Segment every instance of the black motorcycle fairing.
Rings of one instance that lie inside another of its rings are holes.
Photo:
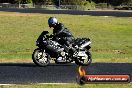
[[[44,47],[42,46],[48,44],[43,40],[46,40],[46,36],[44,35],[46,35],[50,32],[46,31],[43,31],[38,38],[36,42],[36,46],[40,47]]]
[[[43,36],[49,33],[50,32],[46,31],[43,31],[38,38],[37,41],[43,41],[43,38],[46,38]]]
[[[79,46],[79,47],[83,44],[91,40],[88,38],[77,38],[74,42],[74,44]]]

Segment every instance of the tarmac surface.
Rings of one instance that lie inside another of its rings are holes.
[[[27,13],[35,13],[50,14],[64,14],[79,15],[83,15],[98,16],[108,16],[123,17],[132,17],[132,11],[127,12],[129,11],[124,11],[120,10],[118,11],[114,10],[108,11],[102,11],[104,10],[100,11],[90,11],[92,10],[86,11],[72,10],[51,10],[41,9],[29,8],[25,9],[13,8],[0,8],[0,11],[11,12]]]
[[[22,84],[39,83],[76,83],[76,79],[78,72],[78,67],[77,65],[72,63],[73,64],[50,64],[49,66],[45,67],[39,67],[32,63],[0,63],[0,84]],[[86,74],[126,74],[131,76],[132,79],[132,63],[94,63],[88,66],[85,66],[83,67],[86,72]]]

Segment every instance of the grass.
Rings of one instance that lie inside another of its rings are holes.
[[[43,84],[39,85],[41,84],[35,84],[37,85],[34,84],[32,85],[14,85],[4,86],[0,86],[2,88],[62,88],[63,85],[63,88],[112,88],[116,86],[116,88],[132,88],[132,84],[89,84],[81,86],[76,84],[51,84],[41,85]]]
[[[72,32],[75,37],[88,37],[90,38],[92,42],[92,46],[91,50],[92,54],[93,62],[132,62],[132,18],[130,17],[107,17],[101,16],[97,17],[97,16],[76,15],[72,15],[52,14],[27,14],[8,12],[0,12],[0,54],[1,62],[6,61],[13,61],[13,62],[17,60],[23,61],[25,60],[30,61],[31,59],[31,55],[33,51],[36,47],[35,42],[41,32],[45,30],[49,30],[51,34],[53,30],[49,28],[47,24],[47,20],[50,16],[54,16],[57,17],[60,22],[64,23],[67,28]]]

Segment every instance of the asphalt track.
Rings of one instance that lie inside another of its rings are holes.
[[[32,8],[28,9],[24,9],[10,8],[0,8],[0,11],[11,12],[27,13],[35,13],[50,14],[64,14],[79,15],[84,15],[99,16],[108,16],[123,17],[132,17],[132,11],[127,12],[125,11],[119,11],[121,10],[117,11],[113,11],[115,10],[111,11],[92,11],[88,10],[90,11],[85,11],[71,10],[53,10],[39,9],[34,9]]]
[[[74,64],[63,64],[65,65],[50,64],[49,66],[45,67],[39,67],[35,65],[32,63],[1,63],[0,66],[0,84],[22,84],[39,83],[76,83],[77,70],[78,66]],[[132,63],[94,63],[89,66],[82,67],[86,70],[86,74],[129,74],[131,77],[132,79]]]

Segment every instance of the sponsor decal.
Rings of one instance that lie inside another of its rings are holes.
[[[81,84],[92,83],[129,83],[130,81],[130,76],[128,75],[120,74],[122,75],[115,74],[117,75],[111,74],[113,75],[107,74],[109,75],[105,74],[103,74],[99,75],[101,74],[97,75],[98,74],[94,75],[89,75],[87,74],[86,76],[86,73],[84,69],[83,70],[82,66],[79,66],[78,71],[77,79],[77,83]]]

